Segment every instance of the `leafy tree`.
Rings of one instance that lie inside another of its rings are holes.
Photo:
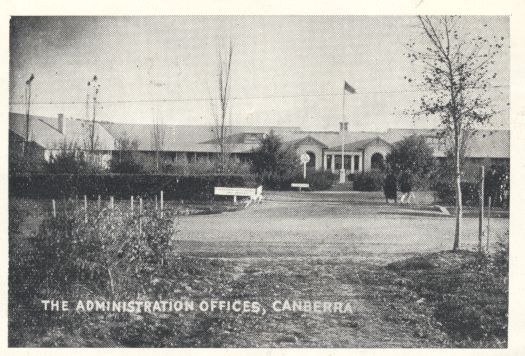
[[[490,40],[481,34],[470,34],[464,30],[466,25],[461,18],[452,16],[431,17],[427,16],[418,16],[419,25],[424,43],[412,41],[407,44],[408,58],[415,64],[421,66],[422,75],[416,83],[426,93],[421,96],[418,109],[411,112],[415,115],[438,117],[445,133],[453,141],[454,175],[456,202],[456,213],[453,250],[457,250],[459,246],[462,221],[461,171],[462,167],[461,157],[462,143],[468,139],[468,134],[474,128],[487,122],[496,112],[494,103],[488,92],[498,74],[493,71],[494,63],[503,46],[504,37],[493,36]],[[407,78],[408,82],[413,82],[413,78]]]
[[[426,179],[430,173],[434,170],[435,162],[433,155],[433,150],[427,143],[424,136],[412,135],[396,143],[386,158],[387,165],[397,174],[403,171],[410,171],[416,181],[420,182]]]
[[[110,171],[116,173],[139,173],[143,171],[143,166],[134,159],[134,154],[138,147],[138,140],[132,140],[126,137],[122,137],[116,141],[116,147],[118,151],[114,153],[110,162]]]
[[[86,152],[78,148],[78,146],[74,143],[69,143],[64,142],[61,147],[59,152],[55,155],[51,155],[49,161],[45,163],[45,169],[50,173],[58,174],[59,173],[82,174],[99,173],[102,169],[94,160],[86,156]]]
[[[270,187],[279,189],[296,175],[299,165],[299,161],[295,149],[291,146],[285,145],[280,137],[272,131],[267,136],[263,137],[258,148],[253,150],[251,155],[252,167],[253,172],[260,176],[265,184]]]

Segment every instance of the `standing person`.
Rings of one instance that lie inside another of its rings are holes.
[[[397,179],[395,175],[394,175],[392,171],[389,171],[385,178],[384,185],[384,191],[386,203],[389,203],[389,199],[393,199],[396,204],[397,202]]]
[[[402,203],[410,203],[411,198],[415,200],[415,196],[412,190],[413,188],[413,178],[411,172],[408,170],[404,170],[406,171],[403,171],[400,177],[400,189],[403,194],[402,195],[400,201]]]

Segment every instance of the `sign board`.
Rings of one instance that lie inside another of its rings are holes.
[[[309,162],[310,160],[310,156],[306,153],[305,153],[300,156],[300,158],[301,162],[305,164]]]
[[[259,188],[255,189],[256,188],[248,188],[226,187],[215,187],[214,190],[214,194],[216,195],[233,196],[249,196],[251,197],[257,195],[257,191]],[[260,188],[262,192],[262,185]]]
[[[293,188],[309,188],[309,184],[307,183],[292,183],[291,186]]]

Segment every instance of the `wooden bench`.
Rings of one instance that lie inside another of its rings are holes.
[[[294,188],[298,188],[299,192],[300,191],[304,188],[305,189],[309,189],[310,187],[308,183],[291,183],[291,187]]]
[[[243,196],[250,197],[250,201],[261,202],[262,200],[262,192],[263,188],[264,187],[260,186],[256,188],[249,188],[227,187],[214,187],[214,195],[225,196],[233,196],[233,202],[237,204],[237,196]]]

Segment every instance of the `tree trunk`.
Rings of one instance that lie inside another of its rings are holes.
[[[456,206],[455,204],[456,212],[456,219],[454,240],[453,249],[451,250],[455,251],[459,248],[460,236],[461,236],[462,214],[462,204],[461,181],[461,173],[460,140],[459,135],[456,131],[455,138],[455,151],[454,155],[455,163],[455,178],[456,200]]]

